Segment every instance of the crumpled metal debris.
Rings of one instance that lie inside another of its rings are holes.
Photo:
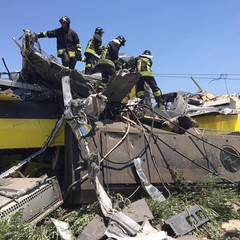
[[[94,217],[83,230],[79,236],[78,235],[77,240],[96,240],[101,239],[104,237],[106,229],[104,222],[99,215],[95,215]]]
[[[147,235],[138,236],[134,237],[126,237],[120,236],[115,233],[111,232],[113,233],[108,232],[107,236],[113,238],[117,240],[133,240],[131,239],[140,240],[173,240],[174,238],[167,236],[166,232],[162,231],[158,232],[151,233]]]
[[[141,181],[142,185],[146,191],[149,195],[151,197],[161,202],[162,201],[166,200],[166,199],[163,195],[156,187],[149,183],[149,182],[142,169],[141,164],[141,158],[138,158],[134,159],[134,164],[138,175]]]
[[[61,240],[71,240],[75,239],[71,231],[69,223],[64,222],[53,218],[51,218],[52,221],[57,229],[58,232],[60,236]]]
[[[142,221],[146,218],[149,220],[153,220],[154,218],[154,217],[145,200],[146,199],[142,199],[135,201],[131,203],[123,208],[123,213],[125,214],[135,221],[139,223],[140,222],[144,222]]]
[[[164,231],[159,231],[151,226],[146,218],[142,226],[121,212],[118,211],[113,208],[111,201],[104,190],[97,177],[96,177],[95,181],[95,185],[96,191],[100,205],[102,211],[105,217],[107,217],[110,221],[107,229],[105,232],[105,236],[119,240],[137,239],[142,240],[162,240],[173,239]]]
[[[222,223],[222,227],[225,231],[227,236],[228,235],[231,236],[240,237],[240,220],[234,219],[232,219],[227,222]]]
[[[19,169],[27,163],[29,162],[37,156],[41,154],[41,153],[45,151],[52,141],[61,125],[63,121],[64,117],[62,116],[57,122],[54,128],[44,144],[42,148],[28,157],[17,164],[17,165],[12,167],[4,172],[0,174],[0,179],[8,177]]]
[[[121,226],[121,228],[123,228],[125,232],[131,236],[136,236],[137,232],[141,231],[142,229],[142,227],[137,223],[130,218],[126,216],[126,215],[119,211],[118,211],[112,207],[112,203],[110,199],[107,195],[105,191],[100,183],[98,179],[98,177],[96,177],[95,182],[95,186],[98,199],[102,212],[106,218],[110,219],[110,220],[115,222]]]
[[[90,94],[83,102],[84,106],[84,110],[87,115],[92,117],[96,119],[98,118],[100,114],[104,111],[105,107],[106,107],[107,97],[101,94]]]

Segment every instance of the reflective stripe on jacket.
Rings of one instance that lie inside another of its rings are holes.
[[[115,67],[115,63],[118,59],[118,56],[120,47],[120,43],[114,42],[116,41],[111,41],[106,47],[103,52],[100,58],[99,63],[100,64],[104,64],[113,65],[111,66]]]
[[[140,56],[140,57],[137,58],[137,72],[141,73],[142,76],[148,76],[153,77],[154,75],[151,69],[152,64],[152,60],[149,58]]]
[[[80,52],[81,50],[80,41],[78,36],[76,32],[73,30],[69,28],[59,28],[57,29],[39,33],[38,36],[40,38],[48,37],[49,38],[57,38],[57,53],[58,57],[61,57],[64,53],[66,50],[70,58],[72,58],[76,56],[76,52]]]
[[[97,34],[94,34],[92,38],[89,41],[86,48],[85,53],[90,53],[94,55],[101,55],[103,47],[102,44],[102,39],[101,35]]]

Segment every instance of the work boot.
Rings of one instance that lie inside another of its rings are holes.
[[[157,103],[157,108],[161,108],[162,107],[162,103]]]
[[[157,96],[156,98],[155,96],[155,100],[157,103],[157,107],[160,108],[164,105],[164,101],[161,96]]]

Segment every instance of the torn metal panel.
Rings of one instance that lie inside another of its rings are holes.
[[[238,141],[239,137],[231,135],[203,135],[194,131],[194,129],[185,134],[177,134],[158,129],[155,129],[151,132],[147,133],[147,137],[150,137],[152,132],[152,141],[154,139],[154,144],[150,143],[155,162],[155,164],[149,151],[147,142],[141,130],[130,126],[128,136],[121,145],[120,145],[109,154],[106,161],[103,161],[103,175],[105,184],[112,186],[121,184],[125,185],[136,184],[136,177],[132,168],[133,161],[126,161],[126,159],[130,159],[134,156],[139,156],[146,147],[146,150],[141,158],[143,162],[142,168],[146,176],[152,184],[159,184],[161,181],[158,174],[158,170],[161,174],[161,177],[164,182],[174,182],[174,177],[173,173],[179,172],[183,178],[194,182],[201,179],[212,171],[232,181],[239,181],[239,174],[232,173],[225,169],[221,162],[225,160],[220,158],[220,154],[225,148],[228,145],[235,149],[234,153],[239,156],[240,151]],[[101,154],[103,156],[116,146],[123,136],[127,125],[121,122],[105,122],[105,124],[96,121],[96,142],[101,143],[97,148],[102,149]],[[194,136],[190,134],[191,132]]]
[[[65,76],[63,77],[62,78],[62,87],[63,95],[64,105],[65,107],[69,106],[70,103],[72,99],[72,96],[70,84],[70,78],[69,76]]]
[[[172,92],[165,94],[162,95],[163,100],[164,98],[164,103],[168,111],[170,110],[177,113],[178,114],[183,114],[186,112],[187,106],[187,100],[191,94],[188,92],[179,91],[177,92]]]
[[[197,237],[193,235],[184,235],[186,236],[182,236],[178,238],[175,239],[179,240],[206,240],[208,239],[204,238]]]
[[[214,100],[205,101],[203,105],[203,107],[211,107],[215,106],[213,107],[220,106],[229,105],[230,101],[230,98],[229,97],[225,98],[221,97],[223,98],[219,98]]]
[[[115,235],[123,237],[128,237],[128,236],[122,227],[114,222],[115,221],[110,221],[110,223],[106,227],[102,219],[97,215],[96,215],[92,221],[85,227],[82,233],[78,236],[77,240],[95,240],[102,239],[106,233],[107,236],[110,236]],[[151,226],[147,219],[153,219],[153,216],[146,203],[144,199],[142,199],[132,203],[131,204],[124,208],[123,213],[130,217],[132,219],[137,222],[144,222],[143,225],[143,229],[140,234],[148,235],[149,234],[157,232],[157,230]]]
[[[62,85],[61,84],[61,80],[63,76],[70,76],[71,81],[71,85],[74,89],[74,91],[78,93],[80,97],[85,97],[89,96],[89,91],[93,90],[92,86],[86,80],[83,76],[81,72],[75,69],[74,70],[68,69],[62,65],[58,63],[57,59],[52,56],[49,57],[42,54],[41,49],[37,48],[34,44],[35,40],[35,36],[32,32],[28,30],[24,30],[23,38],[23,47],[21,47],[21,53],[25,56],[23,59],[23,67],[22,72],[25,78],[27,78],[29,73],[34,73],[34,77],[37,81],[46,86],[50,89],[61,89]]]
[[[161,202],[162,201],[166,200],[166,199],[163,195],[156,187],[151,184],[150,184],[143,171],[141,165],[141,158],[137,158],[135,159],[134,160],[134,164],[136,168],[136,171],[141,181],[142,185],[149,195],[151,197],[156,200]]]
[[[0,122],[1,128],[0,135],[1,139],[6,139],[0,143],[0,149],[20,149],[41,148],[44,144],[58,120],[62,115],[63,111],[60,111],[59,106],[55,103],[51,101],[45,99],[44,101],[20,100],[17,98],[12,98],[11,95],[7,95],[8,99],[7,100],[5,94],[3,100],[0,96]],[[49,146],[63,146],[63,136],[62,131],[65,122],[61,125],[61,129],[55,136],[55,137]],[[15,136],[14,138],[11,136]]]
[[[107,99],[104,95],[100,94],[91,94],[91,95],[87,97],[87,98],[83,100],[84,108],[85,113],[89,116],[95,118],[93,119],[98,119],[100,115],[104,110],[106,106]]]
[[[130,218],[123,214],[123,213],[116,210],[112,208],[112,204],[110,199],[107,195],[99,181],[97,177],[96,178],[95,183],[96,191],[101,208],[102,212],[103,212],[104,216],[120,225],[130,236],[135,236],[137,233],[138,232],[142,230],[142,227],[137,223]]]
[[[95,215],[95,216],[88,224],[77,238],[77,240],[98,240],[103,238],[105,234],[106,228],[105,224],[104,224],[103,220],[99,215]]]
[[[154,219],[153,215],[148,206],[145,200],[146,199],[141,199],[137,201],[135,201],[124,207],[123,211],[122,212],[129,217],[138,223],[143,222],[143,219],[146,218],[149,220],[153,220]]]
[[[73,113],[73,111],[71,107],[72,106],[71,101],[72,101],[72,97],[70,83],[70,77],[65,75],[62,79],[62,84],[64,103],[65,109],[64,114],[65,118],[72,129],[73,132],[79,144],[78,145],[81,151],[83,158],[85,159],[89,158],[90,154],[89,148],[87,143],[83,137],[87,135],[91,129],[91,125],[87,124],[87,117],[83,110],[82,111],[83,105],[77,106],[75,108]],[[75,112],[77,112],[75,116],[74,113]]]
[[[7,87],[18,88],[26,90],[26,89],[31,90],[37,91],[38,92],[42,92],[48,90],[47,88],[42,85],[38,85],[34,84],[26,83],[18,81],[14,81],[6,79],[1,79],[0,77],[0,85],[3,86]]]
[[[44,178],[11,178],[9,185],[0,186],[0,214],[1,218],[7,218],[21,210],[23,215],[22,217],[23,221],[36,223],[45,217],[55,209],[60,206],[63,202],[61,191],[56,177],[50,178],[42,177]]]
[[[59,129],[62,124],[63,120],[63,115],[57,122],[51,133],[48,137],[46,141],[40,150],[37,151],[28,157],[23,160],[15,166],[12,167],[4,172],[0,174],[0,178],[4,178],[10,176],[10,175],[18,170],[27,163],[29,162],[37,156],[39,155],[47,149],[47,147],[49,147],[51,143]]]
[[[113,238],[117,240],[133,240],[131,239],[140,240],[173,240],[174,238],[167,236],[166,232],[163,231],[154,233],[147,235],[143,236],[129,237],[120,236],[120,235],[114,232],[110,232],[110,231],[105,234],[109,237]]]
[[[177,113],[182,114],[187,114],[190,116],[194,116],[204,114],[216,113],[223,114],[227,114],[235,112],[236,113],[237,108],[239,101],[240,103],[239,99],[233,96],[229,95],[225,95],[216,97],[205,98],[203,97],[208,95],[206,94],[204,95],[200,93],[198,94],[192,94],[185,92],[184,92],[178,91],[180,92],[176,92],[165,94],[163,96],[167,112],[174,111]],[[226,108],[231,109],[233,110],[231,111],[223,110]]]
[[[92,89],[90,85],[87,85],[87,83],[83,76],[79,71],[75,70],[71,70],[66,68],[60,64],[49,58],[50,59],[48,59],[40,53],[36,51],[31,51],[27,53],[28,60],[31,64],[30,68],[34,68],[35,75],[36,74],[38,74],[38,80],[49,87],[50,89],[53,85],[55,89],[61,89],[61,79],[63,76],[70,75],[71,79],[71,83],[73,87],[77,91],[79,95],[83,97],[87,97],[89,95],[89,91]]]
[[[51,218],[52,221],[57,229],[58,233],[59,233],[60,237],[61,240],[73,240],[75,239],[71,231],[69,223],[64,222],[57,219]]]
[[[141,240],[157,240],[161,239],[165,240],[170,239],[168,240],[173,239],[172,237],[168,236],[166,232],[162,231],[158,231],[157,229],[153,228],[147,219],[145,217],[145,219],[142,225],[142,231],[138,232],[136,236],[132,237],[129,236],[125,233],[120,231],[115,224],[112,224],[110,223],[105,233],[108,237],[111,237],[115,239],[124,240],[132,239]]]
[[[105,90],[103,91],[103,95],[105,95],[107,97],[108,101],[109,104],[117,102],[119,103],[123,100],[122,99],[128,96],[132,88],[135,86],[141,75],[138,73],[131,73],[125,70],[119,70],[121,71],[117,72],[115,77],[111,79]]]

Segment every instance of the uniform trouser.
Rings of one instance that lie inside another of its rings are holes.
[[[112,75],[116,73],[116,70],[114,66],[107,64],[100,64],[99,63],[98,68],[101,73],[102,77],[102,82],[100,83],[98,88],[101,89],[105,88],[105,87],[107,84],[109,79]]]
[[[62,65],[69,68],[70,69],[74,69],[76,65],[77,61],[77,58],[76,57],[72,58],[70,58],[68,54],[66,53],[68,52],[63,52],[65,53],[61,56],[62,64]]]
[[[137,93],[142,92],[144,92],[144,86],[145,82],[148,84],[152,91],[155,98],[155,101],[158,103],[160,103],[161,99],[161,91],[159,87],[157,85],[156,81],[154,77],[147,76],[144,76],[140,77],[140,78],[137,83]],[[145,99],[144,95],[140,95],[142,96],[138,96],[143,100]]]
[[[98,61],[98,58],[92,54],[90,53],[85,53],[86,61],[85,70],[85,74],[89,75],[92,74],[95,67]]]

